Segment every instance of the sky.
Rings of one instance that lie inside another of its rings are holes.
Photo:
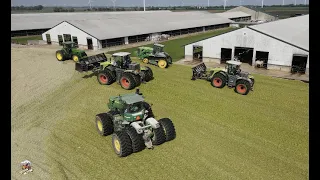
[[[21,6],[19,5],[28,6],[40,5],[47,6],[87,6],[89,1],[90,0],[11,0],[11,5],[14,6]],[[191,5],[208,6],[208,0],[145,0],[147,6],[174,6],[187,5]],[[143,0],[92,0],[92,6],[113,6],[113,1],[115,1],[116,6],[143,6]],[[227,5],[240,5],[240,1],[242,5],[261,5],[262,0],[227,0]],[[276,4],[281,5],[283,2],[283,0],[264,0],[264,5],[274,5]],[[224,0],[209,0],[209,5],[216,6],[223,5]],[[295,0],[284,0],[286,4],[294,4]],[[306,0],[296,0],[296,4],[304,4]],[[310,2],[307,0],[307,4]]]

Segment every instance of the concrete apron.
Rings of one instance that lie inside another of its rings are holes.
[[[244,64],[241,64],[241,70],[247,72],[254,74],[259,74],[273,77],[280,78],[295,80],[299,80],[305,82],[309,82],[309,75],[307,74],[291,74],[293,73],[277,70],[269,70],[262,68],[257,68],[246,63],[242,63]],[[175,64],[179,64],[191,66],[195,66],[197,64],[201,62],[199,61],[193,61],[182,59],[182,60],[175,62]],[[221,64],[213,62],[205,62],[206,66],[210,68],[215,67],[225,67],[225,64]]]

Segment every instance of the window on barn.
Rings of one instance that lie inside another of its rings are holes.
[[[71,34],[63,34],[64,39],[64,43],[65,42],[71,41]]]

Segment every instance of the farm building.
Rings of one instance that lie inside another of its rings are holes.
[[[276,17],[273,16],[266,13],[260,11],[256,11],[247,7],[241,6],[237,6],[239,7],[236,7],[225,12],[226,13],[237,12],[241,12],[251,15],[251,20],[255,20],[268,21],[272,21],[276,20]]]
[[[17,36],[40,35],[63,21],[76,20],[99,19],[96,17],[105,16],[112,14],[116,15],[119,14],[127,14],[125,15],[135,14],[163,13],[167,13],[172,11],[168,11],[162,10],[164,11],[131,11],[109,12],[79,12],[67,13],[69,12],[61,13],[39,13],[17,14],[11,14],[11,37]]]
[[[240,11],[234,11],[230,12],[226,12],[220,13],[216,13],[216,15],[218,15],[222,17],[227,18],[236,22],[240,22],[247,21],[251,20],[251,15]]]
[[[257,25],[250,26],[232,31],[227,33],[205,39],[200,41],[185,45],[185,59],[190,60],[195,59],[195,54],[202,53],[201,57],[203,62],[211,62],[223,63],[228,60],[233,59],[235,55],[238,56],[240,61],[251,65],[255,65],[257,60],[264,62],[264,67],[268,69],[276,69],[290,72],[291,71],[299,69],[308,74],[309,70],[309,15],[302,16],[279,20]]]
[[[88,49],[99,49],[107,47],[144,41],[163,34],[167,34],[173,36],[205,31],[215,29],[229,27],[232,20],[220,16],[212,13],[205,13],[194,11],[196,12],[154,12],[146,14],[144,13],[133,13],[129,15],[124,13],[114,14],[96,14],[93,18],[88,18],[89,15],[85,13],[79,13],[76,19],[69,18],[69,19],[58,23],[58,24],[42,34],[43,40],[49,42],[59,44],[66,41],[74,41],[80,47]]]

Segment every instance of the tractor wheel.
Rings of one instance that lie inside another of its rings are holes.
[[[145,147],[144,141],[142,135],[143,134],[138,134],[134,128],[132,127],[131,127],[127,129],[127,133],[129,136],[131,140],[133,153],[141,151],[146,148]]]
[[[123,157],[127,156],[131,154],[132,154],[132,144],[129,136],[126,131],[118,131],[114,133],[112,137],[112,145],[115,152],[118,156]]]
[[[99,134],[103,136],[106,136],[112,134],[114,130],[113,128],[113,124],[112,117],[110,114],[106,113],[102,113],[97,115],[96,116],[96,121],[95,119],[96,124],[96,128],[97,128]]]
[[[145,81],[148,82],[153,79],[153,72],[151,68],[147,67],[146,66],[146,70],[141,71],[144,73],[145,77]]]
[[[168,64],[166,60],[160,59],[158,62],[158,66],[161,68],[167,68]]]
[[[134,74],[128,73],[123,73],[123,75],[120,79],[120,83],[122,87],[123,88],[127,90],[131,90],[132,89],[136,86],[135,81],[133,75]]]
[[[72,58],[72,59],[74,62],[78,62],[79,61],[79,57],[77,55],[73,55]]]
[[[227,81],[225,76],[224,75],[220,73],[216,73],[212,78],[211,81],[211,85],[214,87],[218,88],[222,88],[226,85],[226,81]]]
[[[236,92],[242,95],[247,95],[249,93],[251,86],[249,82],[245,80],[239,80],[236,82],[235,91]]]
[[[64,61],[65,60],[65,56],[63,52],[64,51],[56,51],[56,57],[58,61]]]
[[[249,79],[252,81],[252,87],[254,84],[254,79],[252,78]]]
[[[156,129],[153,129],[154,136],[153,134],[152,141],[153,145],[160,145],[164,143],[165,141],[166,143],[166,136],[164,130],[164,129],[160,123],[160,127]]]
[[[141,85],[141,76],[139,75],[133,75],[133,76],[136,86],[137,87]]]
[[[176,133],[175,128],[172,122],[169,118],[163,118],[159,120],[159,122],[162,126],[163,127],[166,138],[166,141],[170,141],[174,139],[175,139],[176,135]]]
[[[144,58],[142,61],[144,62],[142,63],[148,64],[149,61],[148,58]]]
[[[105,70],[105,71],[98,73],[97,78],[98,82],[102,85],[109,85],[113,83],[114,81],[112,74],[111,74],[110,70]]]
[[[154,115],[151,107],[147,102],[143,102],[143,105],[146,110],[148,110],[148,114],[146,118],[146,119],[151,117],[154,118]]]

